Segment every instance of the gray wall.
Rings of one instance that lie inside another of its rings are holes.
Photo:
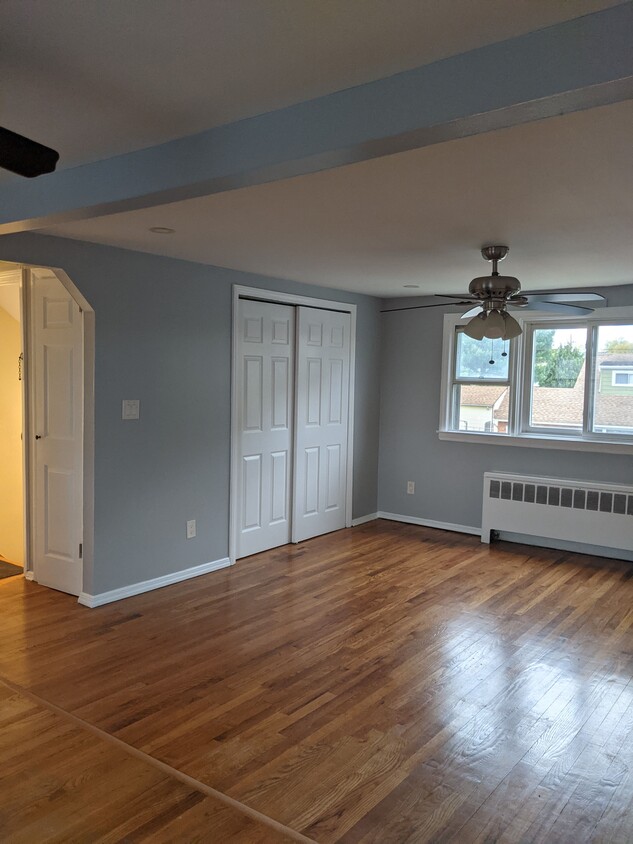
[[[95,540],[93,573],[88,571],[84,591],[98,593],[222,558],[228,554],[231,318],[232,284],[241,284],[354,303],[358,305],[355,406],[354,484],[353,517],[377,511],[377,498],[380,324],[378,299],[76,241],[31,234],[18,234],[0,238],[0,259],[63,268],[94,308],[96,323],[95,404]],[[121,422],[121,399],[138,398],[141,402],[140,422]],[[186,519],[197,519],[197,538],[184,540]]]
[[[383,313],[380,416],[379,510],[404,515],[475,527],[481,527],[483,472],[502,471],[621,483],[633,483],[633,457],[621,455],[442,441],[438,437],[443,321],[444,308],[438,309]],[[633,305],[633,285],[603,289],[610,306]],[[417,302],[399,299],[383,302],[383,308],[398,307]],[[416,481],[416,495],[406,495],[406,480]]]

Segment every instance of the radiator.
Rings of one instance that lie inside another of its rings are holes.
[[[481,542],[489,543],[491,530],[504,531],[544,538],[571,541],[594,546],[633,551],[633,487],[611,484],[507,474],[506,473],[484,473],[482,524]]]

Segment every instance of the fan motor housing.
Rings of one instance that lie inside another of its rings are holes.
[[[521,288],[519,280],[515,277],[507,276],[492,276],[475,277],[469,284],[469,293],[474,296],[480,299],[487,299],[491,298],[496,299],[506,300],[519,292]]]

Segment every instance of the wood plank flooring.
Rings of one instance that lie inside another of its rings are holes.
[[[230,569],[90,611],[73,599],[19,579],[0,582],[0,676],[186,775],[318,842],[567,842],[633,842],[633,564],[504,543],[485,547],[474,537],[381,521],[248,558]],[[203,811],[166,840],[231,840],[210,835]],[[174,793],[153,802],[156,817],[177,803],[184,784],[177,782]],[[18,741],[29,742],[30,730],[17,716]],[[111,832],[100,827],[89,841],[106,840]],[[234,840],[252,841],[246,828]]]
[[[35,702],[24,695],[0,683],[0,792],[2,796],[0,807],[1,841],[13,844],[40,842],[143,842],[199,841],[246,842],[250,844],[280,844],[294,840],[196,788],[185,784]]]

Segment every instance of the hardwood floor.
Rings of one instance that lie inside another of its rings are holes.
[[[0,785],[2,796],[0,827],[3,842],[31,844],[35,842],[99,842],[142,841],[161,842],[207,840],[202,831],[211,829],[217,841],[256,844],[281,844],[293,839],[187,784],[181,782],[91,732],[38,704],[24,695],[0,684]]]
[[[233,568],[90,611],[73,599],[19,579],[0,582],[0,676],[157,760],[318,842],[377,842],[631,842],[633,838],[633,684],[633,564],[503,543],[487,547],[476,538],[390,522],[377,522],[246,559]],[[202,810],[164,840],[230,841],[213,833],[213,814]],[[149,799],[157,831],[161,812],[170,813],[188,786],[174,779],[172,788],[161,781],[155,788],[164,798]],[[12,753],[18,741],[36,747],[26,715],[13,720],[16,739],[0,745],[2,753]],[[62,768],[73,738],[62,732],[41,751]],[[85,804],[67,794],[70,825]],[[111,840],[101,825],[89,837],[66,840]],[[116,823],[141,823],[122,808]],[[46,785],[36,788],[39,802],[46,806]],[[253,841],[247,829],[237,831],[235,840]],[[144,818],[148,809],[139,802],[131,809]],[[86,755],[86,771],[100,764]],[[99,796],[87,788],[95,812]],[[134,764],[152,765],[137,756]]]

